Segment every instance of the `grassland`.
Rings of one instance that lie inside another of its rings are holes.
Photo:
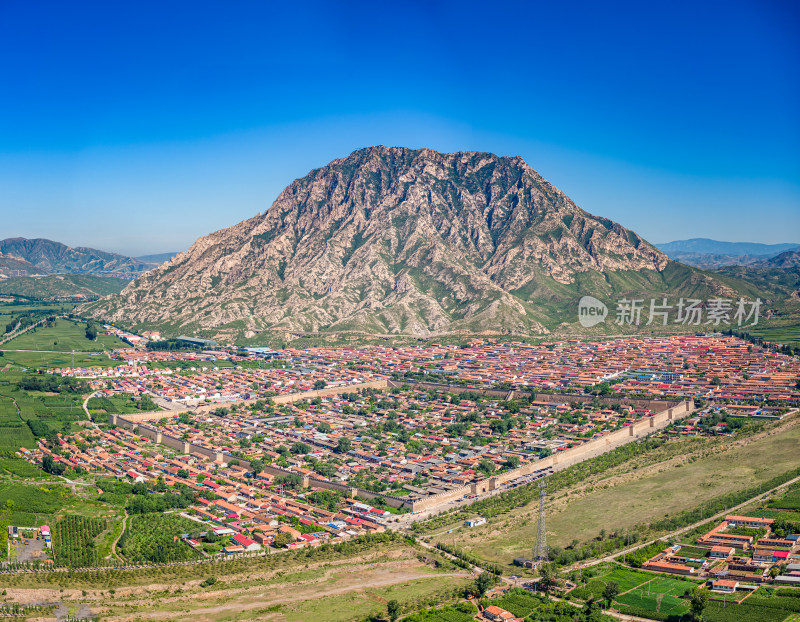
[[[716,443],[711,450],[702,443],[686,443],[686,448],[693,450],[658,464],[627,472],[613,471],[574,490],[559,492],[547,508],[548,543],[564,547],[574,540],[582,542],[595,538],[602,530],[622,532],[637,525],[661,519],[692,507],[700,506],[706,499],[752,487],[797,467],[797,448],[800,443],[800,427],[789,421],[769,434],[748,442],[741,441],[731,446]],[[532,503],[489,520],[484,526],[468,529],[455,524],[445,527],[456,529],[453,534],[441,534],[433,540],[451,543],[455,537],[457,546],[478,557],[496,563],[507,564],[516,556],[529,556],[537,531],[537,503]]]
[[[64,352],[91,352],[106,351],[118,348],[128,347],[128,345],[115,336],[106,333],[98,332],[96,340],[91,340],[86,337],[84,323],[62,318],[57,318],[53,327],[37,327],[13,339],[4,345],[4,350],[26,350]]]
[[[0,327],[3,328],[14,319],[28,313],[33,313],[41,315],[56,314],[64,313],[73,307],[73,305],[67,304],[34,303],[28,304],[6,304],[0,303]]]
[[[0,281],[0,294],[9,295],[36,300],[52,300],[58,298],[66,298],[90,300],[106,295],[119,293],[130,281],[109,277],[101,277],[92,275],[74,274],[57,274],[39,277],[13,277]]]
[[[92,367],[112,367],[121,363],[102,353],[84,353],[76,352],[73,357],[72,352],[47,352],[5,351],[0,361],[17,365],[24,368],[37,369],[65,368],[73,365],[73,359],[75,368]]]
[[[398,538],[384,538],[365,547],[357,543],[347,543],[342,551],[339,547],[277,554],[267,557],[219,562],[197,566],[181,566],[151,570],[116,570],[69,574],[15,575],[6,577],[7,600],[20,603],[41,599],[63,602],[73,608],[85,603],[104,620],[189,620],[193,622],[267,619],[285,622],[314,620],[342,622],[385,613],[388,600],[397,599],[406,612],[454,601],[473,577],[459,569],[451,568],[436,570],[418,559],[419,550]],[[211,587],[201,585],[207,577],[217,578]]]

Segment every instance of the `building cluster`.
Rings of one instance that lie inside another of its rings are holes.
[[[550,390],[581,389],[611,382],[615,391],[658,396],[692,397],[713,400],[779,400],[797,403],[800,399],[797,380],[800,375],[800,362],[794,357],[754,346],[736,337],[704,334],[639,338],[631,337],[595,342],[566,341],[536,345],[509,342],[500,344],[477,341],[467,347],[434,345],[426,346],[356,348],[312,348],[300,351],[286,349],[284,356],[331,366],[347,364],[393,374],[425,373],[434,381],[458,380],[478,385],[504,383],[520,389]]]
[[[684,547],[677,544],[667,548],[646,562],[642,567],[649,570],[679,575],[708,578],[711,589],[721,591],[748,590],[761,583],[773,580],[776,584],[791,585],[800,585],[800,533],[777,535],[772,531],[776,519],[751,516],[727,515],[725,519],[697,539],[696,546]]]

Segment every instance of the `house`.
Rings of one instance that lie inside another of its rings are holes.
[[[721,579],[716,579],[711,581],[711,589],[715,591],[731,592],[735,592],[739,585],[738,581],[734,581]]]
[[[482,525],[486,523],[486,518],[482,517],[478,517],[473,519],[469,519],[464,522],[464,527],[473,527]]]
[[[515,620],[515,616],[510,612],[497,606],[491,605],[484,610],[483,615],[485,618],[494,622],[509,622]]]
[[[239,554],[244,552],[244,548],[239,545],[232,545],[223,547],[223,552],[227,555]]]
[[[261,544],[246,536],[242,534],[237,534],[232,537],[232,541],[243,548],[244,551],[256,551],[261,550]]]
[[[743,516],[733,515],[727,515],[725,519],[731,527],[768,528],[774,523],[774,519],[770,518],[763,518]]]
[[[708,556],[712,558],[723,559],[729,559],[735,552],[735,548],[728,546],[717,545],[712,547]]]
[[[773,562],[773,551],[769,549],[756,549],[753,553],[752,560],[760,562]]]
[[[683,575],[690,575],[696,573],[696,569],[693,567],[681,564],[677,564],[665,562],[647,562],[642,566],[648,570]]]

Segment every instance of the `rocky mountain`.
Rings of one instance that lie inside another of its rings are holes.
[[[29,239],[16,237],[0,240],[0,253],[23,260],[34,266],[38,274],[66,273],[81,274],[89,274],[97,276],[131,279],[154,267],[154,264],[146,263],[126,256],[84,247],[72,248],[60,243],[45,239]]]
[[[378,146],[359,150],[291,183],[265,213],[199,239],[189,250],[137,279],[120,293],[82,307],[82,312],[135,327],[153,325],[177,332],[195,332],[219,336],[248,335],[264,330],[388,333],[417,336],[451,332],[544,334],[558,325],[576,323],[578,299],[585,294],[607,299],[629,293],[729,293],[733,290],[709,275],[674,262],[635,233],[610,220],[588,214],[519,158],[472,152],[449,153]]]

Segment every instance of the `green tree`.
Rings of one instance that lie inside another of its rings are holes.
[[[487,572],[483,572],[476,578],[474,586],[476,594],[480,597],[484,596],[487,590],[493,586],[496,580],[494,576]]]
[[[89,321],[86,326],[85,333],[86,338],[93,341],[97,339],[97,328],[93,321]]]
[[[701,621],[703,612],[706,607],[708,599],[708,591],[697,586],[693,591],[690,603],[691,613],[694,620]]]
[[[400,614],[400,603],[396,600],[392,600],[388,601],[387,606],[387,612],[391,622],[395,622]]]
[[[259,459],[251,459],[250,462],[250,467],[252,474],[256,475],[263,471],[264,467],[264,462]]]
[[[275,537],[273,541],[273,546],[278,548],[282,548],[286,546],[293,541],[292,537],[289,533],[283,532],[279,532]]]
[[[298,441],[291,446],[290,451],[292,454],[299,455],[309,454],[312,448],[308,444]]]
[[[607,606],[610,607],[614,599],[619,595],[620,591],[619,584],[614,581],[609,581],[606,585],[603,593],[603,597],[607,603]]]
[[[345,437],[341,437],[338,441],[336,449],[336,453],[345,453],[349,452],[352,448],[352,442],[349,438]]]

